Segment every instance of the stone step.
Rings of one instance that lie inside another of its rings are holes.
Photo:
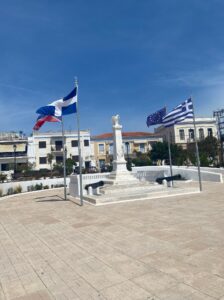
[[[120,191],[124,189],[132,188],[145,187],[160,186],[161,188],[161,185],[153,183],[147,182],[139,182],[141,181],[133,183],[128,182],[121,184],[113,185],[107,184],[107,181],[105,184],[101,189],[106,188],[104,189],[112,190],[117,189],[115,190],[120,190]]]
[[[118,187],[102,187],[99,192],[105,195],[109,195],[125,194],[140,194],[138,193],[144,194],[150,192],[156,191],[159,190],[163,190],[167,188],[161,185],[146,185],[130,186],[131,185],[116,188]]]
[[[197,193],[199,192],[198,189],[192,188],[185,189],[179,188],[166,188],[166,189],[158,191],[149,192],[145,194],[141,193],[142,194],[124,194],[119,196],[115,195],[109,195],[89,196],[85,196],[84,199],[96,205],[111,203],[130,201],[145,200],[147,200],[155,198],[160,198],[184,194],[188,194]]]

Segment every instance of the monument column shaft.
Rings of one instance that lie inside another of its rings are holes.
[[[114,149],[113,153],[114,161],[126,162],[124,156],[123,146],[122,137],[121,131],[122,127],[121,125],[114,125],[113,128],[113,135],[114,145]]]

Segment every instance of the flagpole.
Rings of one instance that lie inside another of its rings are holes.
[[[63,145],[63,165],[64,181],[64,199],[67,200],[66,182],[66,164],[65,149],[65,143],[64,128],[63,119],[62,117],[61,124],[62,133]]]
[[[173,176],[172,165],[172,158],[171,154],[170,139],[170,134],[172,133],[168,132],[168,145],[169,159],[170,168],[170,172],[171,178]],[[172,180],[172,188],[173,186],[173,178]]]
[[[201,177],[200,164],[199,149],[198,151],[197,135],[196,127],[195,116],[194,107],[192,97],[191,97],[193,112],[193,117],[194,133],[195,146],[196,152],[196,156],[197,162],[198,172],[199,188],[201,192],[202,190],[202,184]]]
[[[75,79],[75,87],[77,90],[77,100],[76,104],[77,116],[77,122],[78,140],[78,145],[79,163],[79,170],[80,188],[80,205],[83,206],[83,195],[82,178],[82,164],[81,147],[80,129],[80,120],[79,116],[78,101],[78,81],[76,77]]]

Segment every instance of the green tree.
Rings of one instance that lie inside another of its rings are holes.
[[[52,171],[53,167],[52,169],[52,164],[54,156],[52,153],[48,153],[47,156],[47,161],[50,165],[51,173],[51,178],[52,176]]]
[[[134,158],[132,159],[132,163],[136,166],[145,166],[152,165],[152,163],[149,157],[148,153],[146,153],[136,152],[136,158]],[[130,164],[130,160],[129,158],[129,162]]]
[[[67,158],[66,161],[66,174],[69,175],[73,172],[73,166],[75,165],[76,167],[76,162],[70,158]]]
[[[61,163],[57,163],[53,165],[53,170],[52,171],[54,172],[54,176],[55,174],[58,175],[63,175],[63,164]]]
[[[169,162],[169,158],[168,143],[164,141],[165,142],[157,142],[152,145],[152,148],[149,154],[150,157],[153,162],[156,162],[160,160],[165,160],[168,164]],[[183,165],[186,163],[187,159],[187,152],[180,146],[176,144],[171,144],[170,147],[171,151],[172,163],[174,165]]]
[[[209,166],[214,165],[217,163],[218,153],[219,144],[218,140],[215,137],[211,136],[207,136],[204,140],[198,142],[198,146],[199,152],[200,162],[201,166]],[[187,145],[187,154],[192,164],[196,165],[196,158],[195,143],[191,143]]]

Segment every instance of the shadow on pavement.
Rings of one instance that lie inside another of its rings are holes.
[[[79,206],[81,206],[80,203],[68,198],[68,197],[67,195],[67,200],[66,200],[62,197],[58,195],[51,195],[53,196],[49,196],[45,197],[47,196],[38,197],[34,198],[35,202],[56,202],[61,201],[68,202],[68,201],[73,203]]]

